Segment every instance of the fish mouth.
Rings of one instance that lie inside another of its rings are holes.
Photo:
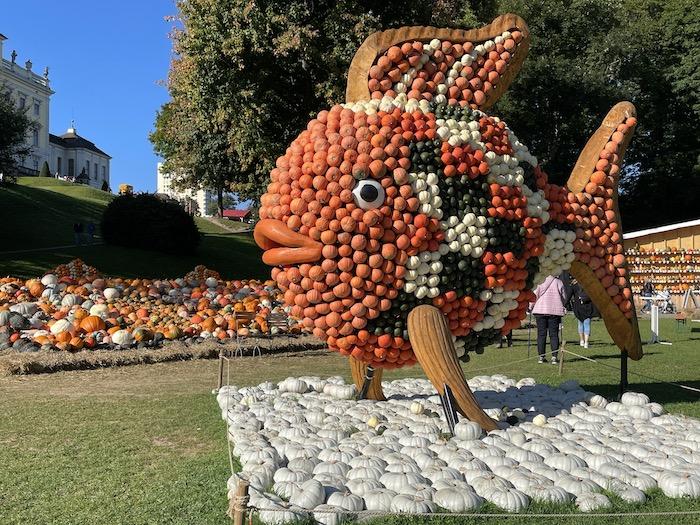
[[[287,266],[318,261],[321,257],[322,249],[322,244],[310,238],[292,230],[280,220],[272,219],[262,219],[256,225],[254,231],[254,239],[256,243],[264,252],[262,258],[264,263],[271,266]]]

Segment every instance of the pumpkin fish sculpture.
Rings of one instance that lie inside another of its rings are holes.
[[[472,31],[411,27],[375,33],[362,44],[349,69],[346,103],[319,113],[277,161],[267,191],[261,198],[260,219],[253,233],[292,313],[334,350],[350,357],[357,388],[362,387],[367,366],[377,370],[367,397],[382,399],[380,369],[420,364],[441,394],[449,384],[459,411],[488,429],[495,427],[473,398],[458,363],[520,325],[534,296],[532,289],[547,277],[569,270],[585,288],[600,311],[616,344],[633,359],[641,358],[641,347],[627,271],[617,206],[617,184],[622,158],[636,123],[634,107],[628,102],[616,105],[586,145],[565,187],[549,183],[537,160],[504,121],[484,113],[503,93],[527,55],[529,35],[525,21],[514,15],[503,15],[486,27]],[[420,310],[434,320],[410,320]]]

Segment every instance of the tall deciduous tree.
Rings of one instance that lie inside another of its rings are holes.
[[[20,158],[29,154],[31,149],[27,144],[27,136],[33,128],[31,120],[26,116],[25,111],[17,108],[9,93],[5,90],[4,86],[0,85],[0,131],[0,172],[8,176],[13,172]]]
[[[174,183],[182,187],[208,187],[217,189],[219,208],[223,209],[223,192],[230,189],[244,198],[258,198],[276,158],[305,126],[311,116],[327,106],[343,101],[348,66],[357,48],[368,35],[377,30],[404,25],[434,24],[464,26],[474,25],[476,21],[468,2],[452,0],[422,1],[292,0],[285,2],[266,0],[181,0],[177,2],[179,27],[173,33],[174,56],[167,84],[172,98],[159,112],[151,139],[157,152],[165,159],[164,170],[173,174]]]
[[[700,177],[695,169],[700,153],[700,137],[693,125],[700,115],[700,69],[696,66],[700,52],[700,4],[691,0],[574,0],[541,0],[534,2],[519,0],[501,0],[494,3],[486,18],[508,11],[517,13],[528,22],[533,37],[530,52],[519,75],[493,111],[507,121],[538,157],[554,180],[560,183],[565,181],[581,150],[610,107],[620,100],[631,100],[637,107],[639,123],[626,157],[620,202],[626,230],[698,217],[697,197],[700,193]]]
[[[564,182],[582,148],[609,108],[620,100],[630,100],[638,107],[639,125],[626,158],[621,201],[626,229],[685,219],[698,214],[700,136],[693,126],[700,114],[700,69],[696,66],[700,48],[700,4],[692,0],[537,0],[494,0],[473,3],[457,0],[416,1],[294,0],[283,2],[268,0],[180,0],[177,4],[181,26],[173,35],[175,53],[169,77],[171,101],[160,110],[152,138],[157,152],[165,158],[166,167],[183,186],[218,188],[221,210],[224,190],[237,191],[242,199],[258,197],[274,161],[317,111],[344,100],[347,68],[362,40],[374,31],[404,25],[472,27],[487,23],[500,13],[515,12],[528,22],[532,36],[531,51],[518,77],[492,112],[505,119],[538,157],[555,181]]]

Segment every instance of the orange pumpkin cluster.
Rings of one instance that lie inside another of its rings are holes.
[[[628,319],[634,316],[632,293],[629,283],[627,264],[625,259],[615,193],[616,182],[619,177],[621,153],[636,124],[636,118],[630,117],[620,124],[602,149],[589,181],[582,191],[572,192],[568,189],[546,184],[545,194],[551,205],[549,210],[553,220],[574,225],[576,229],[576,239],[573,244],[577,260],[589,266],[606,289],[612,301],[617,305]]]
[[[268,333],[267,316],[272,312],[283,311],[279,304],[283,296],[273,281],[223,281],[215,277],[217,273],[202,266],[187,274],[186,278],[166,280],[79,277],[74,279],[65,275],[44,286],[39,279],[21,280],[13,278],[0,279],[0,331],[9,332],[10,343],[22,338],[43,345],[50,345],[60,350],[73,351],[117,344],[121,341],[146,342],[156,338],[172,340],[187,337],[205,336],[223,340],[255,333]],[[6,325],[10,308],[35,303],[39,309],[31,328],[16,331]],[[242,322],[235,312],[253,312],[254,320]],[[293,322],[289,330],[298,332],[302,327]],[[66,266],[76,267],[81,263],[74,263]]]
[[[458,337],[468,335],[473,325],[484,319],[484,309],[486,302],[467,296],[458,297],[455,291],[448,291],[433,299],[432,304],[443,312],[447,320],[448,326],[452,334]]]
[[[513,186],[494,184],[490,184],[491,196],[491,206],[488,210],[489,216],[505,219],[509,221],[521,221],[527,217],[527,201],[520,188]]]
[[[445,97],[448,104],[483,104],[506,70],[518,45],[522,40],[522,32],[514,30],[507,39],[501,39],[488,50],[475,50],[475,45],[471,42],[457,43],[435,40],[428,44],[418,41],[406,42],[401,45],[391,46],[369,70],[368,86],[372,98],[380,98],[387,96],[394,98],[398,95],[397,88],[411,99],[433,100],[438,92],[438,86],[445,84],[451,70],[455,70],[455,63],[460,63],[456,70],[460,73],[445,91]],[[472,55],[473,59],[461,60],[466,55]],[[399,83],[403,85],[403,89],[398,88]]]
[[[450,177],[466,175],[471,179],[475,179],[488,173],[489,169],[488,163],[484,159],[484,151],[480,150],[473,150],[470,145],[452,147],[448,142],[443,142],[441,146],[441,161],[444,166],[443,170],[446,177]]]
[[[435,137],[435,117],[421,113],[381,112],[374,114],[358,113],[336,106],[329,111],[323,111],[291,145],[272,171],[268,191],[261,199],[260,217],[282,220],[291,229],[322,243],[322,260],[317,263],[273,269],[272,276],[285,294],[285,303],[292,305],[291,314],[303,319],[304,325],[343,354],[358,356],[367,361],[380,360],[388,366],[403,366],[413,359],[412,354],[403,347],[408,343],[395,341],[377,356],[377,337],[364,330],[366,323],[388,310],[402,285],[408,255],[437,248],[442,238],[439,221],[417,212],[419,203],[412,190],[406,169],[410,167],[408,142],[419,137]],[[355,203],[352,192],[356,179],[379,179],[386,194],[385,204],[375,209],[364,210]]]

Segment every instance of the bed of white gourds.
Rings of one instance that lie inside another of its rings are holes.
[[[567,381],[556,388],[536,383],[531,377],[516,381],[501,375],[475,377],[468,382],[485,411],[499,422],[499,429],[484,435],[478,425],[462,418],[450,436],[435,390],[426,379],[406,379],[383,383],[387,401],[354,400],[355,388],[339,378],[300,377],[243,388],[224,386],[216,397],[228,427],[228,437],[243,469],[228,480],[229,498],[234,494],[239,478],[250,482],[250,505],[258,509],[263,522],[274,524],[313,519],[328,525],[347,521],[349,516],[337,513],[368,510],[394,513],[471,512],[488,501],[507,512],[522,512],[533,501],[556,503],[574,502],[583,513],[612,506],[604,491],[612,492],[627,502],[644,503],[647,491],[658,488],[671,498],[700,498],[700,420],[665,413],[662,406],[640,393],[626,392],[620,402],[608,402],[604,397],[583,390],[576,381]]]

